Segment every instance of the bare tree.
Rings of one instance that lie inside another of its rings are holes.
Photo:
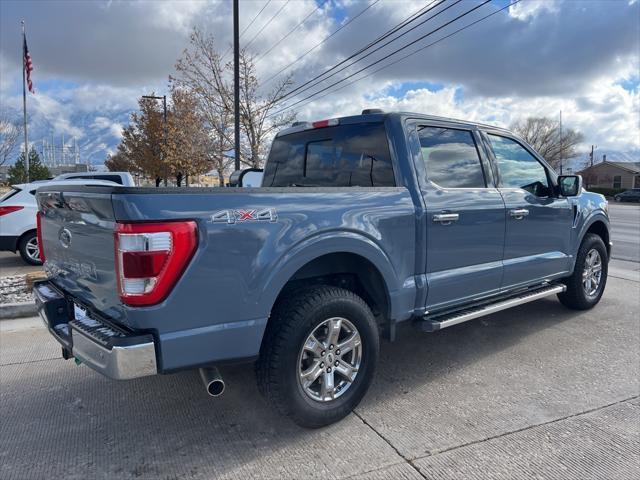
[[[558,121],[548,118],[530,117],[525,120],[516,122],[510,128],[523,138],[529,144],[556,169],[560,168],[561,159],[566,159],[574,157],[578,155],[576,148],[582,142],[584,138],[581,133],[569,128],[563,128],[561,133],[560,125]]]
[[[224,186],[224,178],[234,160],[227,154],[233,147],[233,102],[232,91],[228,83],[225,79],[228,73],[215,46],[213,37],[204,35],[195,28],[190,37],[190,44],[176,64],[177,75],[170,78],[173,84],[191,92],[197,100],[197,108],[208,132],[209,144],[207,150],[207,156],[212,166],[218,173],[220,186]]]
[[[10,117],[7,111],[0,111],[0,165],[3,165],[11,157],[20,141],[20,129],[18,125],[18,121]]]
[[[275,133],[286,125],[290,125],[296,117],[296,112],[292,111],[275,116],[270,116],[292,85],[291,77],[288,76],[282,80],[270,91],[263,95],[259,93],[260,87],[252,57],[244,49],[240,55],[240,100],[241,126],[245,136],[245,150],[241,156],[241,161],[252,167],[262,167],[269,142]]]
[[[171,79],[174,83],[193,92],[198,100],[199,107],[210,131],[212,142],[210,155],[221,180],[234,159],[229,154],[233,147],[233,110],[232,63],[223,64],[212,36],[205,35],[195,28],[190,38],[190,44],[176,64],[177,75]],[[241,149],[239,153],[241,164],[257,167],[263,164],[268,143],[277,130],[290,123],[296,117],[293,112],[278,116],[271,116],[272,112],[278,107],[278,103],[291,87],[291,78],[287,77],[282,80],[269,92],[262,92],[252,57],[242,50],[240,57],[240,89]]]

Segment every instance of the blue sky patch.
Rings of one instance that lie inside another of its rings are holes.
[[[387,94],[396,98],[402,98],[406,95],[408,91],[426,89],[432,92],[437,92],[443,89],[444,85],[440,83],[434,83],[426,81],[416,81],[412,82],[404,82],[395,84],[391,86],[387,89]]]

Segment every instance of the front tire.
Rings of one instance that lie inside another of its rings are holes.
[[[36,231],[32,231],[23,235],[19,241],[18,248],[19,253],[23,260],[27,263],[35,266],[42,265],[42,262],[40,258],[38,240]]]
[[[564,292],[557,295],[561,303],[569,308],[577,310],[585,310],[593,308],[600,300],[605,288],[608,274],[608,256],[604,241],[596,234],[586,234],[583,240],[576,257],[576,263],[573,274],[563,281],[568,289]]]
[[[269,402],[283,415],[289,417],[301,427],[316,428],[336,422],[350,413],[359,403],[368,389],[373,378],[379,354],[379,338],[377,326],[371,310],[363,300],[351,291],[331,286],[319,286],[299,290],[275,306],[267,329],[256,368],[259,389]]]

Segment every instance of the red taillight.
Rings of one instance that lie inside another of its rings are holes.
[[[18,211],[24,208],[23,206],[0,206],[0,216],[4,216],[5,215],[13,212]]]
[[[312,123],[313,128],[322,128],[331,126],[335,126],[339,124],[339,120],[336,118],[332,119],[330,119],[317,121]]]
[[[134,306],[144,306],[156,304],[165,299],[187,266],[197,248],[197,225],[192,220],[183,222],[149,223],[118,223],[115,233],[116,270],[119,294],[123,303]]]
[[[38,246],[39,250],[39,255],[40,259],[43,263],[45,262],[45,258],[44,247],[42,239],[41,220],[41,212],[38,211],[36,215],[37,237]]]

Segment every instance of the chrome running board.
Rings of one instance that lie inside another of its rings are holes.
[[[448,313],[440,314],[433,314],[423,317],[418,323],[420,329],[426,332],[432,332],[477,318],[498,312],[516,306],[534,301],[544,297],[560,293],[566,291],[566,286],[562,284],[556,284],[552,285],[547,285],[516,294],[510,297],[499,299],[492,303],[486,303],[480,306],[472,306]]]

